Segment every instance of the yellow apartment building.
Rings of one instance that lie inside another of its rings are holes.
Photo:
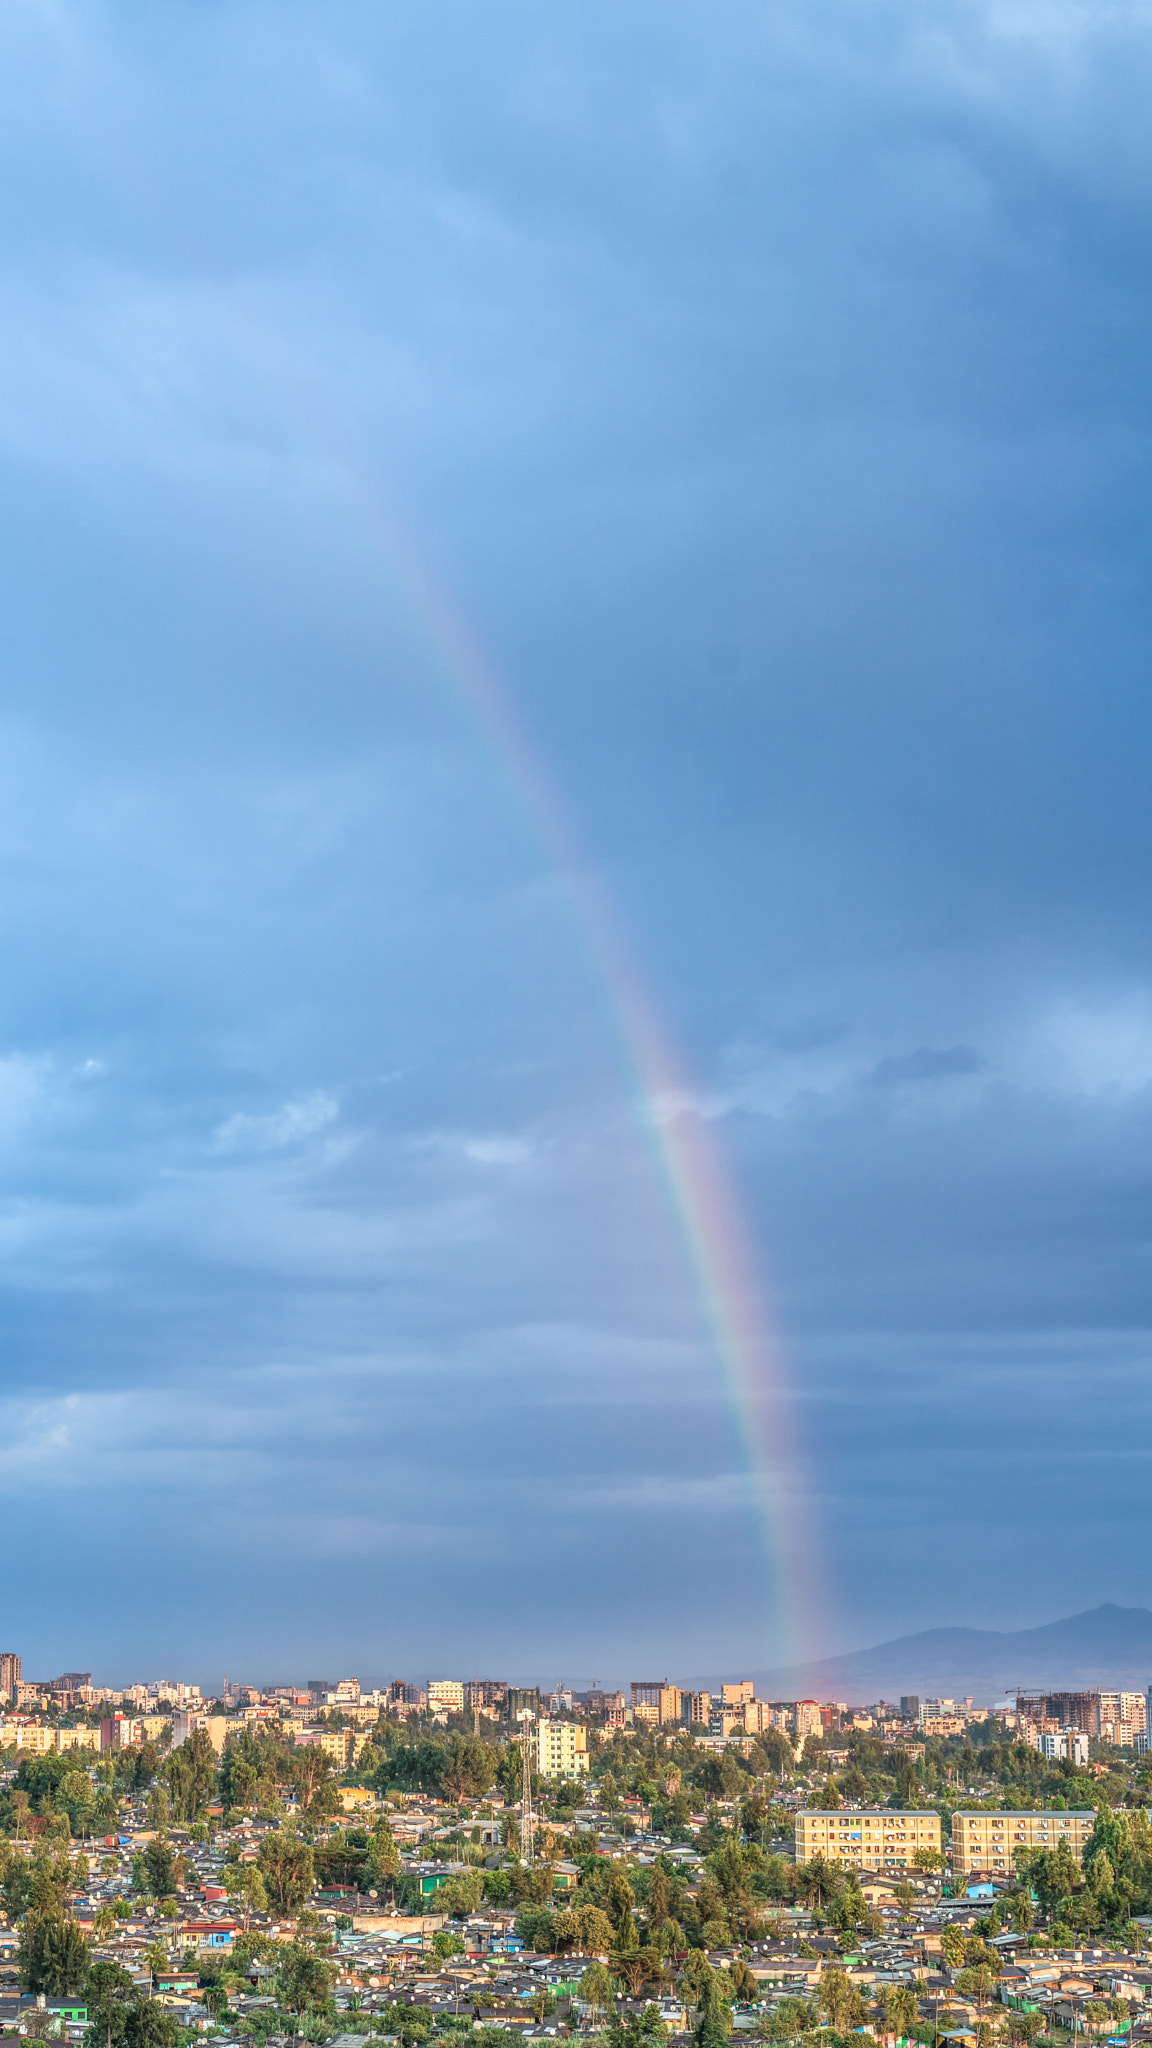
[[[464,1684],[462,1680],[443,1679],[430,1681],[427,1688],[428,1704],[431,1711],[447,1711],[455,1713],[462,1713],[464,1709]]]
[[[917,1850],[941,1850],[941,1820],[935,1810],[896,1812],[888,1808],[798,1811],[795,1823],[796,1861],[807,1862],[816,1854],[851,1868],[885,1871],[911,1867]]]
[[[1083,1849],[1093,1829],[1096,1816],[1094,1809],[1078,1809],[1068,1812],[983,1812],[955,1811],[952,1822],[952,1866],[955,1873],[966,1874],[978,1871],[1008,1875],[1014,1870],[1013,1855],[1017,1849],[1054,1848],[1064,1842],[1079,1865]]]
[[[551,1778],[573,1779],[588,1774],[587,1733],[582,1725],[542,1717],[537,1728],[537,1769],[540,1775]]]

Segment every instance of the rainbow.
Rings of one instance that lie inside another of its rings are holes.
[[[774,1666],[806,1661],[818,1620],[814,1532],[804,1518],[805,1488],[795,1436],[782,1349],[771,1324],[747,1225],[709,1119],[663,1026],[609,901],[578,841],[567,809],[492,666],[445,587],[360,461],[353,459],[313,386],[306,402],[310,441],[358,514],[387,572],[390,584],[445,679],[503,765],[549,856],[563,876],[639,1096],[643,1120],[690,1265],[743,1449],[767,1567],[763,1656]],[[299,418],[302,385],[297,364],[288,376]]]

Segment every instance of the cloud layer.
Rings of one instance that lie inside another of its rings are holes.
[[[0,1461],[21,1561],[8,1626],[29,1667],[90,1664],[112,1677],[185,1656],[200,1674],[468,1668],[574,1679],[771,1664],[939,1622],[1028,1625],[1066,1608],[1143,1597],[1152,1084],[1147,661],[1152,22],[1143,4],[599,5],[226,4],[161,10],[23,0],[0,28],[0,674]],[[741,1432],[650,1131],[685,1115],[706,1125],[732,1171],[778,1326],[800,1452],[773,1472],[778,1524],[806,1534],[823,1603],[792,1643]],[[686,1062],[681,1093],[646,1101],[554,834],[540,828],[541,790],[556,792]],[[488,657],[528,738],[526,760],[478,702],[449,612]]]

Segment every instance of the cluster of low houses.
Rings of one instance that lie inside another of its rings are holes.
[[[347,2013],[348,2039],[334,2048],[358,2048],[371,2018],[396,2001],[426,2008],[432,2018],[457,2014],[534,2039],[592,2030],[592,2016],[581,1996],[581,1978],[593,1957],[530,1953],[516,1933],[516,1909],[486,1907],[456,1925],[465,1952],[442,1961],[431,1950],[431,1936],[444,1922],[433,1910],[438,1883],[455,1868],[445,1861],[454,1818],[433,1799],[413,1799],[388,1814],[406,1871],[419,1878],[430,1911],[422,1915],[402,1915],[377,1898],[320,1890],[311,1904],[330,1924],[335,2003]],[[892,1878],[865,1877],[862,1888],[888,1928],[846,1955],[840,1942],[813,1929],[812,1914],[796,1907],[775,1915],[776,1936],[749,1947],[709,1953],[716,1969],[742,1957],[757,1982],[758,1997],[735,2015],[735,2032],[760,2031],[784,1998],[817,1996],[824,1973],[839,1968],[874,2002],[889,1983],[913,1988],[921,2017],[947,2041],[974,2048],[978,2021],[995,2016],[960,1997],[941,1951],[941,1932],[950,1921],[968,1930],[989,1905],[989,1896],[935,1902],[922,1891],[915,1909],[897,1909]],[[1030,1950],[1024,1936],[991,1936],[1002,1963],[996,1996],[1004,2006],[1040,2013],[1045,2026],[1129,2044],[1152,2040],[1152,1972],[1139,1955],[1101,1948],[1070,1951]],[[174,1951],[229,1954],[244,1923],[230,1910],[220,1881],[227,1848],[252,1859],[269,1824],[250,1820],[198,1846],[174,1830],[190,1879],[172,1935]],[[163,1928],[148,1908],[118,1921],[115,1936],[96,1947],[174,2010],[183,2026],[212,2033],[225,2044],[202,2000],[198,1971],[174,1967],[153,1977],[144,1955]],[[151,1837],[140,1812],[115,1836],[93,1845],[93,1869],[111,1857],[116,1870],[96,1876],[74,1910],[91,1928],[99,1905],[130,1899],[131,1859]],[[15,1978],[16,1932],[0,1925],[0,2025],[28,2032],[28,1998],[20,1995]],[[654,2001],[673,2037],[686,2034],[694,2017],[674,1988],[650,1999],[617,1998],[617,2010],[626,2013]],[[662,1853],[678,1859],[690,1880],[701,1861],[697,1851],[640,1832],[628,1842],[628,1853],[643,1863]],[[593,1809],[576,1816],[591,1849],[604,1856],[623,1855],[626,1844]],[[270,1964],[253,1964],[247,1993],[231,1999],[232,2010],[250,2014],[272,2003]],[[54,2032],[79,2042],[87,2024],[83,2001],[52,2001]],[[1123,1999],[1129,2016],[1102,2027],[1084,2011],[1092,2001]],[[274,1938],[290,1938],[292,1927],[255,1913],[251,1924]],[[498,1823],[478,1815],[482,1851],[494,1852]],[[576,1885],[577,1867],[558,1865],[560,1888]]]

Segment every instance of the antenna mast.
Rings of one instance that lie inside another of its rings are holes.
[[[517,1716],[521,1726],[522,1775],[521,1852],[523,1861],[531,1867],[534,1860],[534,1818],[532,1802],[532,1733],[535,1717],[529,1709],[522,1709]]]

